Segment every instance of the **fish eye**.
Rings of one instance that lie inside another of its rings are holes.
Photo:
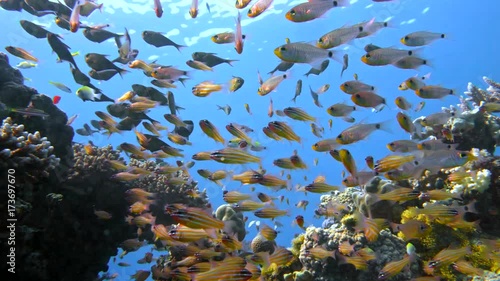
[[[460,153],[460,157],[467,157],[467,153]]]
[[[356,95],[355,94],[356,98],[361,98],[361,95],[357,94]]]
[[[372,56],[370,54],[366,54],[365,56],[366,58],[370,58]]]
[[[339,139],[342,139],[342,134],[340,134],[336,137]]]
[[[247,13],[249,15],[253,14],[252,13],[251,9],[249,9]]]
[[[285,47],[281,47],[280,50],[281,51],[286,51],[286,48]]]
[[[349,85],[348,83],[344,83],[343,85],[346,89],[347,87],[348,89]]]
[[[215,38],[213,39],[218,39],[220,37],[217,35],[212,36]]]
[[[319,43],[323,43],[323,39],[321,37],[318,41]]]
[[[410,39],[409,36],[405,36],[404,38],[405,40],[409,40]]]
[[[293,16],[297,15],[296,14],[295,10],[293,8],[291,11],[290,9],[290,14]]]

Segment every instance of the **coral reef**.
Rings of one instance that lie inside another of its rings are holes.
[[[39,132],[30,133],[25,130],[24,125],[13,124],[13,120],[9,117],[4,119],[0,131],[0,170],[14,169],[18,173],[30,178],[35,182],[40,178],[49,176],[49,172],[59,165],[60,159],[53,154],[54,148],[46,137],[42,137]]]
[[[226,204],[219,206],[215,212],[215,217],[223,221],[227,222],[226,225],[230,224],[230,230],[234,233],[236,233],[239,241],[243,241],[246,235],[245,225],[243,213],[234,211],[230,204]]]

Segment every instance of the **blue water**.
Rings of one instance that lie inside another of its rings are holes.
[[[256,131],[249,135],[268,149],[256,154],[263,158],[263,167],[271,174],[279,176],[281,170],[271,164],[274,159],[291,156],[295,148],[308,165],[308,170],[292,171],[292,186],[309,184],[317,175],[325,175],[328,184],[341,185],[343,166],[328,154],[312,151],[311,145],[320,140],[311,133],[309,124],[277,116],[269,118],[267,114],[270,97],[274,102],[274,110],[290,106],[299,106],[318,119],[318,123],[325,128],[323,139],[334,137],[352,124],[333,118],[333,128],[329,131],[326,108],[335,103],[344,101],[352,104],[349,96],[340,91],[339,85],[357,73],[361,81],[376,86],[378,93],[386,98],[388,107],[377,114],[366,108],[355,112],[352,117],[369,122],[392,120],[391,132],[376,132],[364,141],[346,146],[355,158],[359,169],[365,168],[364,159],[368,154],[378,159],[390,153],[385,144],[397,139],[409,139],[409,135],[397,125],[395,118],[398,111],[393,101],[396,96],[403,95],[414,105],[422,100],[411,92],[401,92],[397,88],[400,83],[411,76],[432,73],[429,83],[455,89],[459,93],[463,93],[469,81],[483,88],[482,76],[500,79],[497,42],[500,32],[493,22],[500,5],[498,1],[465,1],[397,0],[392,3],[377,3],[367,0],[354,1],[350,7],[331,10],[320,19],[304,23],[292,23],[283,17],[289,9],[303,1],[274,1],[274,7],[255,19],[246,18],[247,7],[242,13],[243,33],[247,35],[242,56],[236,53],[232,44],[216,45],[209,38],[216,33],[233,30],[236,13],[232,1],[200,1],[198,18],[192,20],[187,12],[192,1],[162,1],[164,12],[162,19],[158,19],[153,12],[153,1],[104,1],[103,13],[97,12],[82,21],[89,24],[111,23],[110,31],[122,33],[126,27],[131,33],[133,49],[140,49],[138,58],[147,62],[156,59],[158,63],[191,70],[185,63],[195,51],[212,52],[223,58],[237,59],[233,67],[225,64],[214,67],[214,72],[191,71],[191,79],[173,91],[178,105],[187,109],[180,112],[181,119],[194,121],[195,128],[190,138],[193,146],[183,146],[186,162],[196,152],[220,149],[221,145],[204,135],[197,124],[200,119],[209,119],[228,141],[232,136],[223,128],[231,122],[247,125]],[[37,39],[27,34],[19,25],[19,20],[25,19],[44,25],[51,31],[62,35],[65,43],[81,54],[75,58],[78,65],[85,73],[90,69],[84,61],[84,54],[91,52],[108,54],[112,60],[117,56],[117,49],[113,41],[98,44],[88,41],[81,32],[73,34],[56,26],[52,15],[38,18],[25,12],[19,13],[0,10],[1,46],[11,45],[21,47],[32,53],[41,60],[37,68],[22,70],[23,75],[33,80],[26,84],[51,97],[59,95],[63,98],[58,105],[69,116],[80,114],[72,125],[76,129],[96,118],[94,111],[106,111],[106,103],[82,102],[74,93],[80,86],[74,82],[67,63],[55,63],[56,58],[45,39]],[[257,70],[267,79],[267,74],[281,61],[272,53],[276,47],[283,44],[288,36],[292,42],[314,42],[325,33],[345,25],[355,24],[373,18],[379,21],[389,20],[391,26],[370,37],[360,39],[335,49],[350,55],[349,68],[340,79],[341,64],[332,61],[325,72],[318,76],[302,76],[310,69],[309,65],[294,65],[288,78],[275,91],[264,97],[257,95],[258,82]],[[392,66],[374,67],[366,65],[360,61],[365,44],[371,43],[384,47],[409,48],[398,42],[405,34],[420,30],[445,33],[448,37],[423,48],[421,56],[431,61],[432,67],[422,67],[419,71],[398,69]],[[276,193],[258,185],[257,190],[274,196],[285,195],[291,204],[281,203],[277,207],[290,210],[291,216],[276,219],[284,226],[279,228],[278,245],[288,247],[293,236],[303,231],[291,223],[298,213],[304,216],[306,225],[320,226],[322,221],[312,216],[321,195],[282,190]],[[237,166],[206,161],[196,163],[191,173],[201,189],[205,189],[214,207],[223,204],[221,188],[196,174],[196,169],[225,169],[238,173],[250,168],[259,168],[256,164]],[[151,78],[144,76],[140,70],[130,69],[129,73],[102,83],[93,83],[115,100],[137,83],[149,86]],[[217,83],[226,83],[234,76],[244,77],[245,85],[235,93],[224,91],[205,98],[195,97],[191,92],[191,87],[204,80],[211,80]],[[262,127],[272,120],[287,121],[302,138],[302,143],[270,140],[262,132]],[[109,273],[119,273],[118,280],[126,280],[138,269],[149,269],[150,265],[139,265],[134,263],[152,248],[148,246],[134,253],[129,253],[121,261],[132,263],[131,267],[119,267],[110,260]],[[118,145],[124,142],[136,143],[134,132],[128,132],[110,136],[95,134],[90,137],[75,135],[74,142],[86,143],[90,140],[97,146]],[[189,46],[180,52],[172,47],[157,48],[145,43],[140,36],[143,30],[163,31],[176,43]],[[458,97],[450,96],[442,100],[426,100],[426,107],[420,112],[411,114],[412,118],[440,111],[440,108],[458,104]],[[315,106],[309,93],[309,85],[315,90],[327,83],[331,85],[330,90],[320,96],[321,108]],[[151,110],[147,115],[172,129],[172,125],[164,120],[163,114],[170,112],[166,106]],[[304,79],[303,90],[295,105],[291,102],[297,79]],[[49,85],[48,81],[63,82],[72,89],[73,94],[67,94]],[[242,186],[237,182],[223,181],[227,189],[250,192],[249,186]],[[310,201],[306,211],[294,207],[297,202],[304,199]],[[216,105],[232,106],[232,113],[227,117]],[[247,240],[251,240],[256,232],[254,227],[248,229]],[[253,115],[249,115],[244,108],[245,103],[249,104]],[[12,66],[21,59],[10,56]],[[246,213],[249,222],[256,219],[251,213]],[[211,13],[206,10],[206,2],[210,3]],[[261,220],[272,226],[271,220]],[[316,157],[319,165],[312,164]]]

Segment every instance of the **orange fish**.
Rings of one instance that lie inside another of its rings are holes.
[[[294,223],[298,225],[301,229],[306,230],[306,228],[304,226],[304,217],[301,215],[297,215],[299,216],[296,216]]]

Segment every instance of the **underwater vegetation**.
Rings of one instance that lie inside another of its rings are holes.
[[[469,83],[463,97],[447,87],[427,84],[428,77],[413,76],[402,82],[398,89],[414,93],[423,102],[413,107],[402,95],[394,101],[400,110],[394,120],[411,138],[387,142],[387,156],[377,159],[365,154],[368,168],[361,171],[347,145],[365,141],[371,134],[389,130],[389,122],[357,122],[351,114],[365,109],[377,113],[387,106],[386,98],[378,94],[375,87],[355,79],[338,85],[354,104],[343,102],[323,107],[319,98],[330,89],[330,83],[309,91],[316,107],[333,118],[353,124],[328,139],[316,113],[293,106],[275,110],[272,98],[266,106],[268,118],[278,116],[284,119],[266,121],[262,130],[267,140],[302,146],[281,159],[254,138],[256,132],[245,124],[227,123],[225,132],[208,119],[183,120],[173,90],[191,78],[189,71],[138,59],[139,50],[132,48],[129,30],[119,34],[108,31],[109,25],[89,26],[79,21],[104,5],[91,1],[69,0],[63,2],[9,0],[0,2],[1,8],[11,11],[25,11],[35,16],[57,15],[56,25],[72,33],[81,30],[86,39],[98,44],[110,39],[115,41],[119,56],[111,61],[100,53],[82,54],[92,80],[105,81],[132,71],[141,71],[154,87],[131,83],[131,89],[118,97],[105,95],[79,67],[64,38],[30,21],[21,20],[20,24],[29,35],[46,41],[60,62],[68,63],[75,82],[82,86],[75,92],[79,102],[107,103],[106,110],[94,112],[98,119],[74,130],[71,125],[76,116],[69,118],[57,105],[62,97],[51,98],[26,85],[20,69],[35,67],[39,59],[17,46],[6,46],[5,50],[13,56],[27,60],[13,68],[6,53],[0,54],[0,177],[15,178],[16,250],[16,277],[20,280],[148,280],[222,281],[271,280],[287,281],[388,280],[494,280],[500,277],[500,158],[494,155],[500,137],[500,83],[483,76],[486,90]],[[295,63],[313,67],[304,76],[320,75],[333,59],[343,64],[341,74],[348,68],[349,57],[331,49],[374,34],[391,24],[369,20],[327,32],[312,44],[287,40],[271,52],[282,61],[272,72],[284,72],[264,79],[258,71],[258,96],[267,96],[292,77],[288,71]],[[368,43],[360,60],[368,66],[391,66],[402,69],[416,69],[429,63],[415,51],[381,47]],[[328,155],[346,169],[341,178],[331,175],[319,175],[306,185],[296,184],[289,171],[307,170],[309,163],[304,162],[305,148]],[[349,7],[350,1],[311,0],[292,7],[284,18],[295,23],[313,21],[335,8]],[[221,91],[237,92],[245,83],[245,78],[234,76],[226,84],[199,80],[188,92],[201,99]],[[280,233],[291,231],[288,226],[280,225],[279,218],[290,215],[290,210],[282,207],[292,196],[273,196],[278,190],[299,195],[295,207],[305,212],[295,217],[294,226],[302,232],[291,241],[278,240]],[[212,71],[219,64],[236,65],[239,60],[222,58],[213,53],[196,51],[186,65],[197,71]],[[129,131],[136,139],[116,146],[74,143],[74,132],[82,136],[123,134]],[[233,44],[237,54],[243,54],[246,37],[238,11],[235,31],[216,34],[210,38],[216,44]],[[137,263],[149,267],[130,276],[120,276],[108,269],[109,261],[121,267],[132,266],[121,259],[143,248],[151,248]],[[439,32],[415,31],[399,39],[404,46],[420,47],[448,37]],[[422,110],[424,100],[441,99],[450,95],[460,98],[460,103],[414,119],[408,114]],[[176,52],[188,47],[174,42],[159,32],[144,29],[140,35],[147,44],[156,48],[172,46]],[[249,8],[247,17],[256,18],[272,6],[272,0],[236,1],[236,9]],[[181,147],[196,146],[198,126],[203,136],[220,145],[217,149],[189,155]],[[308,225],[304,220],[309,203],[307,193],[323,194],[314,212],[316,218],[324,218],[322,225]],[[212,205],[207,190],[192,176],[195,172],[207,183],[217,185],[226,204]],[[306,122],[312,134],[320,140],[308,147],[303,145],[307,138],[294,129],[294,123]],[[264,156],[274,157],[272,163],[283,171],[279,176],[263,166]],[[161,1],[151,1],[157,18],[164,16]],[[188,16],[198,17],[198,1],[192,1]],[[297,79],[293,103],[302,92],[302,79]],[[210,170],[193,168],[200,161],[211,161]],[[51,82],[58,90],[73,93],[64,83]],[[163,122],[151,118],[153,111],[162,109]],[[216,107],[228,116],[232,113],[230,104]],[[240,182],[240,189],[225,188],[228,181]],[[326,176],[337,179],[343,186],[333,185],[326,181]],[[244,103],[248,117],[253,115],[249,103]],[[258,233],[251,238],[248,231],[255,226]],[[249,213],[259,219],[247,222]],[[242,168],[238,172],[220,166]],[[1,191],[6,198],[12,188]],[[3,229],[0,235],[5,239],[9,234]],[[9,204],[2,201],[0,207],[7,209]]]

